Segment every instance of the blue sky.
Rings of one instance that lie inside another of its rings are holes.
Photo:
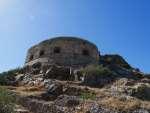
[[[91,41],[97,45],[102,54],[119,54],[125,58],[131,65],[140,69],[145,72],[150,72],[150,64],[149,60],[150,56],[149,50],[150,40],[150,0],[0,0],[0,72],[17,67],[23,65],[25,60],[27,49],[31,46],[39,42],[48,38],[64,35],[71,36],[76,36],[84,38]]]

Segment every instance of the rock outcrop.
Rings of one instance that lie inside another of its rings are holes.
[[[101,56],[100,60],[100,64],[103,64],[104,66],[113,65],[120,67],[122,67],[126,69],[132,69],[132,67],[119,55],[103,55],[105,56]]]

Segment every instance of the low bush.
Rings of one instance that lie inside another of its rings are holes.
[[[93,92],[81,92],[80,97],[81,99],[86,100],[90,99],[91,100],[95,100],[96,98],[96,94]]]
[[[17,69],[13,69],[2,73],[0,73],[0,85],[9,85],[11,81],[14,81],[15,80],[15,76],[18,75],[18,74],[23,72],[22,68],[15,68]]]
[[[87,75],[91,76],[89,75],[96,76],[105,76],[103,77],[114,75],[114,74],[111,70],[106,67],[104,67],[101,65],[90,65],[81,70],[82,74],[89,76]]]
[[[81,72],[84,77],[83,84],[90,86],[99,87],[101,87],[105,85],[106,84],[110,83],[112,81],[115,74],[114,72],[113,72],[109,69],[100,65],[91,65],[89,66],[88,66],[85,68],[81,70]]]
[[[150,85],[146,84],[141,84],[137,85],[134,89],[133,87],[132,92],[133,93],[132,96],[136,97],[143,100],[147,100],[150,101]]]
[[[15,98],[11,93],[4,88],[0,87],[0,113],[16,113],[14,112],[15,102],[16,104]]]

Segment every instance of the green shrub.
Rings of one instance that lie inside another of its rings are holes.
[[[115,75],[114,71],[113,73],[109,68],[104,67],[100,65],[92,65],[88,66],[85,68],[81,70],[81,72],[84,78],[82,83],[85,85],[95,87],[103,87],[104,85],[109,83],[112,82],[113,79]]]
[[[134,96],[138,98],[143,100],[147,100],[150,101],[150,85],[142,84],[138,85],[137,87],[133,88],[132,89],[132,96]]]
[[[82,74],[89,76],[87,75],[91,76],[89,75],[96,76],[104,76],[104,77],[113,75],[114,73],[110,70],[108,68],[104,67],[101,65],[90,65],[85,68],[81,70]]]
[[[87,99],[95,100],[96,98],[96,94],[93,92],[83,92],[80,94],[80,98],[84,100],[89,100]]]
[[[0,87],[0,113],[16,113],[14,112],[15,102],[15,97],[8,91],[4,88]]]
[[[15,76],[18,74],[23,72],[22,68],[15,68],[17,69],[13,69],[2,73],[0,73],[0,85],[9,85],[10,82],[15,80]]]

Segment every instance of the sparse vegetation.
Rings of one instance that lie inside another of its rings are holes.
[[[140,102],[135,100],[130,100],[126,101],[128,100],[124,101],[126,100],[123,101],[118,99],[118,98],[111,97],[103,100],[102,101],[101,103],[100,101],[100,106],[101,104],[107,108],[119,111],[123,112],[127,112],[132,110],[140,108]]]
[[[15,97],[8,91],[4,88],[2,87],[0,87],[0,113],[15,113],[14,109],[16,101],[15,102]]]
[[[85,100],[92,99],[90,100],[95,100],[96,96],[97,95],[93,92],[82,92],[80,96],[81,99]]]
[[[133,88],[133,92],[132,96],[136,97],[143,100],[147,100],[150,101],[150,85],[144,84],[142,84],[140,85],[135,88]]]
[[[109,68],[101,66],[102,65],[92,65],[88,66],[85,68],[81,70],[81,72],[84,77],[84,79],[83,84],[88,86],[99,87],[103,87],[104,85],[109,83],[112,82],[113,79],[112,79],[115,75],[116,74],[109,69]]]
[[[87,103],[87,100],[95,100],[96,98],[96,93],[95,92],[85,91],[83,92],[81,92],[80,97],[83,101],[81,109],[82,112],[85,113],[85,109],[87,109],[85,107]]]
[[[15,68],[17,69],[13,69],[2,73],[0,73],[0,85],[9,85],[11,81],[13,81],[14,80],[16,75],[23,72],[22,68]]]
[[[108,68],[104,67],[101,65],[90,65],[80,71],[82,72],[82,73],[86,75],[90,75],[89,76],[91,75],[96,76],[104,76],[104,77],[113,75],[114,73],[110,70]]]

